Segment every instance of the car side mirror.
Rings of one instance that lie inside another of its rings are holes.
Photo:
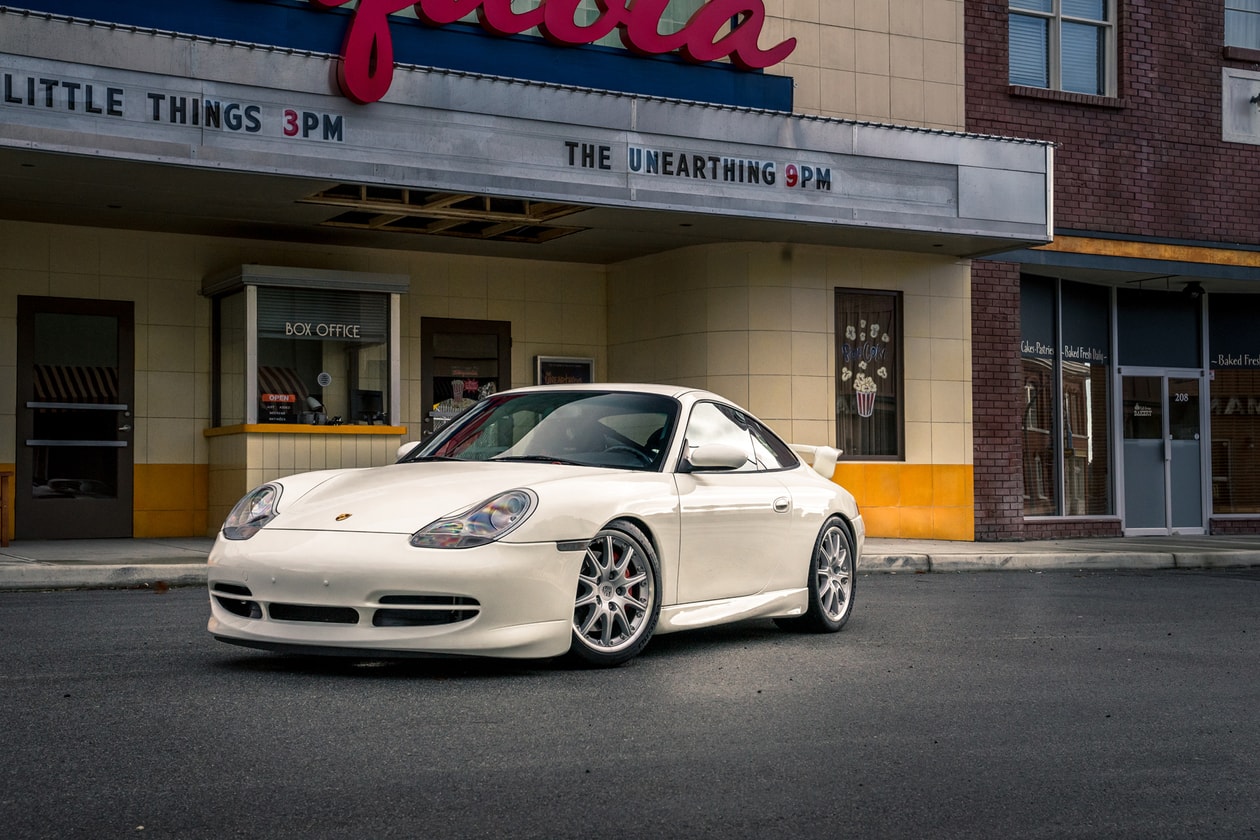
[[[420,445],[420,441],[409,441],[398,447],[396,460],[400,461],[413,451]]]
[[[747,454],[740,448],[726,444],[715,443],[702,445],[692,450],[684,460],[685,471],[698,470],[734,470],[745,466],[749,460]]]

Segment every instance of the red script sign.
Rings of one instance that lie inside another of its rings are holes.
[[[701,63],[729,57],[734,65],[745,70],[763,69],[783,61],[793,52],[797,41],[792,37],[765,51],[757,45],[767,16],[762,0],[712,0],[699,8],[679,32],[661,35],[660,22],[670,0],[595,0],[600,15],[587,26],[574,23],[579,0],[541,0],[538,8],[515,12],[511,0],[359,0],[346,36],[338,76],[342,93],[359,104],[381,100],[392,83],[394,60],[388,16],[412,6],[419,19],[435,27],[455,22],[475,11],[483,28],[496,35],[513,35],[537,27],[548,40],[561,46],[593,43],[617,30],[625,47],[643,56],[678,52],[689,61]],[[351,0],[309,0],[324,9],[344,6]],[[728,23],[737,17],[738,25],[728,30]]]

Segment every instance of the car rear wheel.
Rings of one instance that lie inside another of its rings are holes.
[[[785,629],[821,633],[837,632],[845,625],[852,611],[856,582],[852,541],[846,528],[839,519],[833,518],[827,522],[817,538],[811,559],[808,584],[809,598],[807,611],[800,617],[776,619],[776,623]]]
[[[585,665],[601,667],[620,665],[637,655],[646,645],[656,625],[660,610],[660,581],[659,562],[649,542],[639,529],[627,522],[614,522],[599,532],[586,548],[578,580],[573,618],[573,641],[569,655]]]

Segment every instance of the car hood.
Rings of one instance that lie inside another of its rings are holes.
[[[313,530],[363,532],[413,533],[434,520],[466,510],[504,492],[523,487],[535,488],[561,481],[626,475],[626,471],[541,463],[500,462],[419,462],[371,468],[328,471],[293,476],[273,482],[284,487],[279,506],[279,514],[266,529]]]

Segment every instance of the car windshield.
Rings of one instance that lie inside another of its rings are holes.
[[[660,470],[678,417],[678,402],[660,395],[632,392],[607,392],[583,390],[556,390],[494,395],[476,405],[402,460],[413,461],[454,459],[471,461],[522,460],[567,463],[586,466],[644,470]]]

